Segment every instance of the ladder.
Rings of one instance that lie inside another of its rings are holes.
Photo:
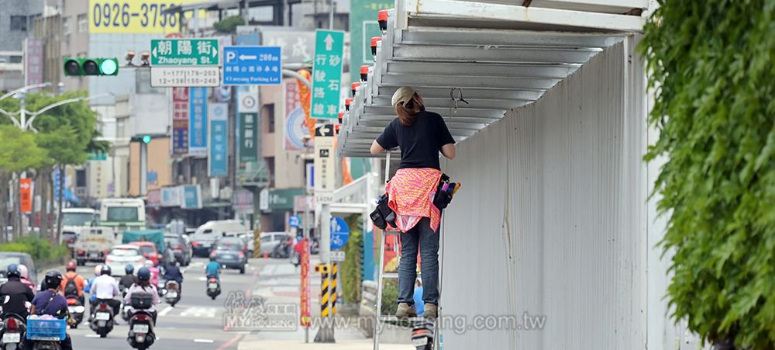
[[[379,350],[380,340],[380,331],[383,329],[382,324],[386,321],[400,321],[393,315],[383,315],[381,314],[384,279],[394,279],[398,280],[398,272],[386,273],[384,264],[385,246],[388,241],[389,236],[393,241],[393,248],[397,255],[400,267],[401,254],[397,244],[399,240],[400,231],[394,230],[384,230],[381,236],[380,245],[379,263],[377,283],[376,316],[374,324],[374,337],[373,350]],[[432,333],[433,341],[431,344],[423,345],[415,342],[422,339],[413,339],[415,345],[417,349],[438,349],[440,342],[440,331],[436,329],[436,321],[426,319],[422,317],[415,317],[401,320],[411,322],[416,334],[418,329],[426,329]],[[444,241],[443,228],[443,214],[442,216],[442,223],[439,232],[440,236],[439,251],[439,279],[438,283],[439,295],[439,303],[437,311],[437,320],[441,319],[442,312],[441,299],[442,294]],[[388,149],[386,157],[385,178],[385,183],[389,181],[391,153]],[[420,272],[416,276],[421,277]]]

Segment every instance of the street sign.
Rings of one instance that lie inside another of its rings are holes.
[[[331,251],[330,253],[330,257],[332,262],[344,262],[345,260],[345,252],[343,251]]]
[[[183,86],[194,87],[216,87],[220,86],[220,69],[216,66],[208,66],[166,67],[153,67],[151,70],[151,87],[179,87]]]
[[[25,178],[20,180],[19,184],[20,190],[20,199],[21,209],[23,213],[32,213],[32,182],[30,178]]]
[[[330,231],[331,239],[331,250],[337,250],[342,248],[347,242],[349,238],[350,231],[348,226],[345,220],[339,217],[331,217],[331,227]]]
[[[337,119],[339,111],[339,103],[341,95],[341,85],[343,65],[344,45],[344,32],[336,31],[327,31],[319,30],[316,34],[316,42],[314,60],[313,64],[311,114],[311,118],[318,119]]]
[[[218,39],[151,39],[151,66],[218,66],[219,62],[219,46]]]
[[[334,141],[334,134],[333,125],[329,124],[317,126],[315,139],[314,178],[314,185],[315,199],[317,203],[329,203],[333,202],[333,195],[335,184],[335,176]]]
[[[301,226],[300,225],[301,221],[299,216],[294,215],[289,217],[289,226],[293,228],[297,228]]]
[[[190,95],[188,87],[173,87],[172,92],[172,106],[173,110],[172,127],[172,156],[178,156],[187,155],[189,148],[189,129]]]
[[[239,162],[242,163],[256,162],[258,159],[258,131],[257,127],[258,121],[258,113],[239,113],[239,120],[240,133],[239,137],[240,143],[239,148]]]
[[[207,156],[207,114],[208,92],[207,88],[198,87],[196,88],[189,88],[190,97],[189,128],[189,154],[199,156]]]
[[[282,62],[281,47],[257,46],[233,46],[231,47],[224,47],[223,80],[223,85],[278,85],[282,83]]]
[[[209,107],[209,115],[210,123],[209,128],[208,173],[210,177],[228,176],[228,171],[228,104],[224,103],[212,103]]]

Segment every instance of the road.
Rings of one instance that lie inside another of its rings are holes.
[[[181,301],[173,308],[163,301],[158,307],[159,313],[156,330],[158,338],[151,348],[155,350],[172,349],[177,350],[183,348],[187,350],[237,349],[240,342],[247,333],[223,331],[223,314],[226,310],[224,304],[230,292],[241,292],[251,294],[258,280],[259,260],[251,260],[244,275],[240,275],[238,270],[225,270],[221,276],[223,292],[216,300],[211,300],[205,293],[204,269],[207,259],[195,258],[190,266],[181,268],[184,272],[183,291]],[[78,328],[69,330],[75,349],[107,349],[130,348],[127,342],[128,325],[119,317],[120,324],[105,338],[101,338],[89,328],[85,320]],[[78,273],[87,278],[93,277],[94,263],[78,269]]]

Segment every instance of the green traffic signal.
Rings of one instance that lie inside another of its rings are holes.
[[[149,135],[144,135],[142,138],[142,142],[146,144],[150,143],[151,139],[151,136]]]
[[[118,59],[114,58],[64,58],[64,72],[66,76],[114,76],[118,74]]]

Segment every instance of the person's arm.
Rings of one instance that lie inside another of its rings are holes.
[[[31,289],[28,287],[26,291],[25,289],[24,295],[27,301],[31,302],[34,298],[35,296]]]
[[[117,282],[113,282],[115,283],[112,283],[113,291],[113,295],[116,296],[121,294],[119,287]]]
[[[438,120],[438,126],[440,134],[439,143],[440,150],[443,155],[447,158],[451,160],[455,158],[456,154],[455,141],[450,132],[446,124],[440,115],[437,120]]]
[[[370,149],[371,154],[377,155],[387,150],[392,149],[398,146],[398,142],[395,134],[395,130],[392,122],[387,125],[383,131],[373,142]]]
[[[129,288],[125,297],[124,300],[126,304],[131,304],[131,297],[134,291],[134,288]]]

